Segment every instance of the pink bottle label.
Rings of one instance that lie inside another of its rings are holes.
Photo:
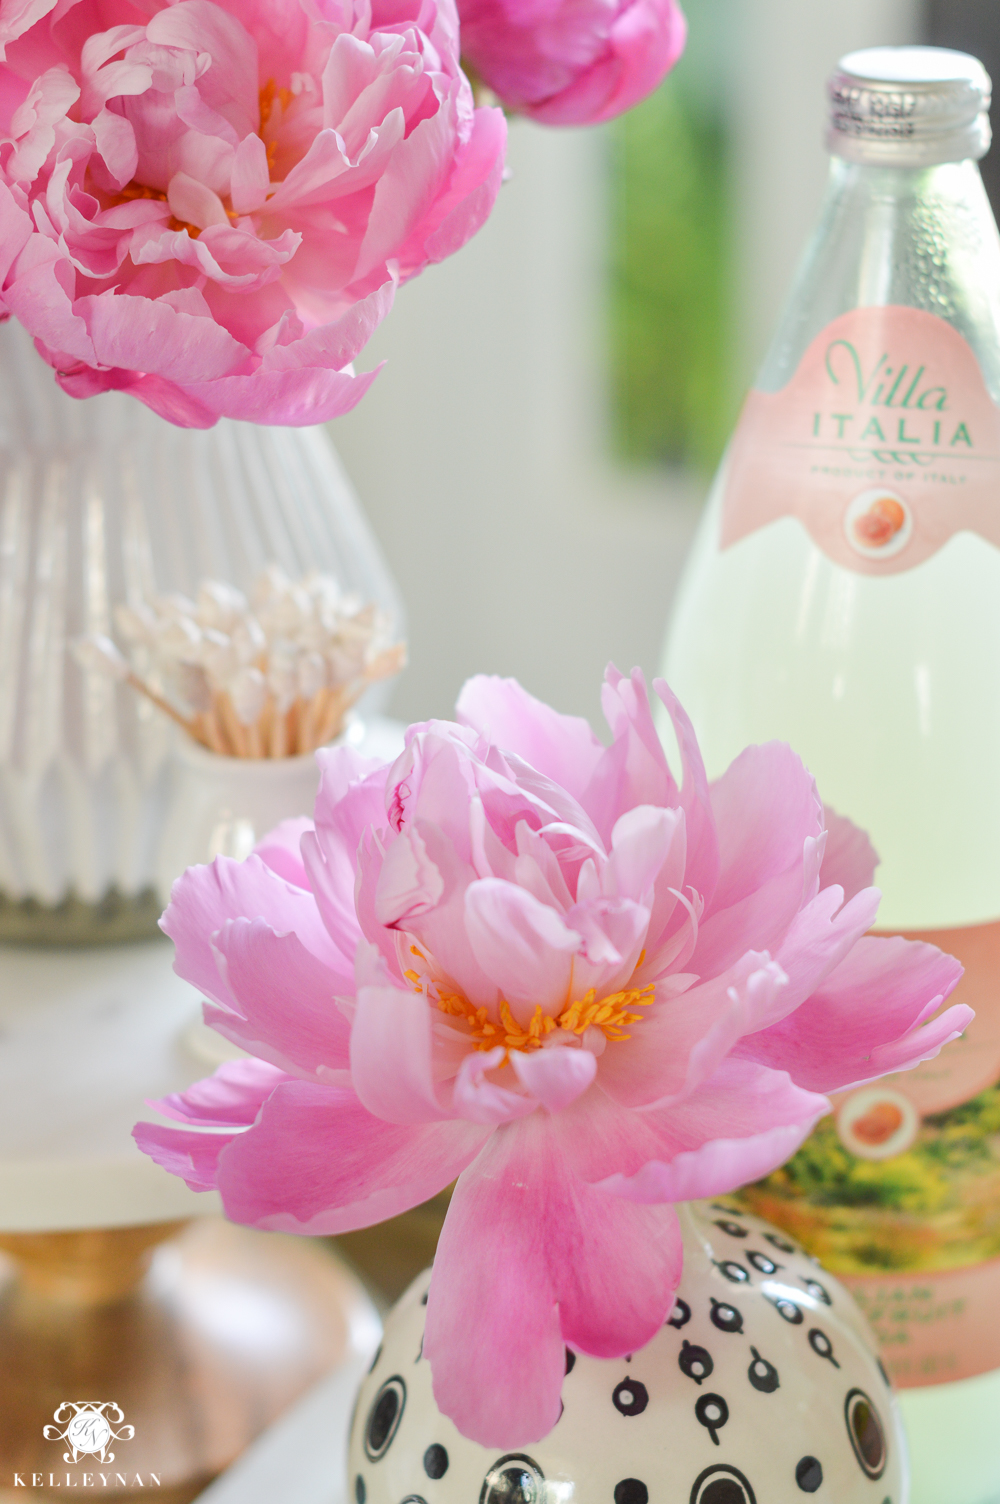
[[[920,565],[960,530],[972,531],[1000,547],[1000,411],[988,393],[975,354],[951,325],[928,313],[905,306],[857,308],[835,319],[809,345],[793,377],[780,392],[749,392],[732,442],[721,529],[722,549],[783,516],[797,517],[820,549],[841,566],[865,574],[893,573]]]

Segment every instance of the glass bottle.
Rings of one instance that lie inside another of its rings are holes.
[[[748,743],[782,738],[802,755],[827,803],[868,830],[879,854],[880,930],[920,935],[957,954],[967,968],[957,996],[977,1009],[975,1024],[940,1060],[843,1098],[791,1165],[745,1194],[756,1210],[794,1230],[851,1287],[872,1319],[909,1420],[916,1504],[982,1504],[1000,1497],[1000,782],[1000,242],[976,162],[989,146],[990,79],[975,58],[936,48],[878,48],[844,57],[829,86],[831,171],[827,196],[779,326],[724,459],[678,593],[666,644],[664,673],[691,714],[713,778]]]

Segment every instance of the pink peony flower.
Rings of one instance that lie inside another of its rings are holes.
[[[391,767],[365,761],[347,747],[324,753],[314,822],[289,821],[242,864],[221,858],[178,879],[162,926],[176,943],[178,972],[208,994],[208,1022],[252,1054],[160,1106],[187,1127],[138,1125],[139,1146],[196,1189],[218,1186],[229,1217],[255,1226],[311,1233],[341,1233],[405,1211],[457,1180],[433,1269],[424,1346],[439,1406],[465,1434],[488,1446],[515,1447],[544,1436],[558,1419],[566,1346],[601,1357],[621,1356],[650,1341],[669,1313],[683,1257],[673,1202],[725,1193],[772,1170],[793,1153],[828,1106],[827,1093],[927,1060],[966,1026],[972,1012],[958,1005],[931,1019],[960,976],[959,963],[929,945],[866,935],[878,908],[871,846],[848,822],[825,816],[810,774],[784,744],[748,748],[710,788],[689,722],[665,685],[657,684],[678,733],[684,779],[674,783],[654,728],[643,678],[610,672],[603,695],[614,740],[606,749],[583,721],[555,713],[509,680],[473,678],[460,696],[457,722],[411,726],[405,751]]]
[[[686,22],[677,0],[459,0],[463,57],[509,109],[522,112],[543,123],[558,125],[593,124],[610,119],[628,110],[649,94],[680,58],[686,39]]]
[[[395,285],[463,246],[490,213],[502,172],[506,129],[499,109],[473,109],[471,90],[458,65],[458,22],[451,0],[0,0],[0,309],[23,322],[66,391],[81,398],[111,388],[127,389],[163,416],[185,426],[211,426],[221,415],[279,424],[317,423],[347,411],[360,399],[376,373],[355,376],[350,364],[391,305]]]

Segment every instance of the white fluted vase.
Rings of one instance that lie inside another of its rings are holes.
[[[277,563],[293,578],[316,568],[387,612],[396,636],[402,632],[402,609],[393,580],[328,438],[320,429],[275,429],[224,420],[208,432],[175,428],[125,394],[109,393],[82,403],[63,395],[22,329],[12,321],[0,327],[0,939],[72,941],[124,938],[148,932],[159,910],[155,889],[174,732],[161,714],[126,687],[79,668],[68,647],[79,634],[113,634],[114,607],[174,590],[192,595],[203,578],[222,579],[244,590],[267,565]]]

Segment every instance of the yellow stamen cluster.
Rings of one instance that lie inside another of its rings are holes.
[[[166,192],[149,187],[134,180],[111,199],[111,204],[115,205],[140,199],[146,199],[164,203],[168,203],[168,196]],[[192,238],[197,239],[201,232],[199,228],[187,222],[181,221],[171,214],[169,225],[172,230],[185,230]]]
[[[476,1007],[461,995],[435,989],[438,1009],[449,1016],[464,1019],[470,1028],[473,1047],[481,1052],[501,1047],[508,1053],[512,1050],[529,1052],[541,1048],[546,1037],[558,1029],[581,1037],[591,1027],[599,1028],[609,1042],[631,1038],[626,1027],[642,1019],[643,1014],[630,1010],[647,1007],[654,1001],[655,988],[652,983],[642,988],[625,989],[597,1000],[593,987],[580,999],[567,1005],[558,1015],[546,1015],[538,1004],[528,1024],[522,1027],[515,1018],[506,999],[499,1002],[499,1023],[492,1020],[486,1007]],[[409,970],[404,974],[418,992],[424,990],[423,982],[417,971]]]
[[[294,97],[291,90],[284,87],[278,88],[273,79],[269,79],[259,94],[260,116],[260,130],[262,134],[273,112],[275,101],[279,102],[283,113],[287,110]],[[278,142],[276,138],[267,145],[267,160],[269,171],[274,171]]]

